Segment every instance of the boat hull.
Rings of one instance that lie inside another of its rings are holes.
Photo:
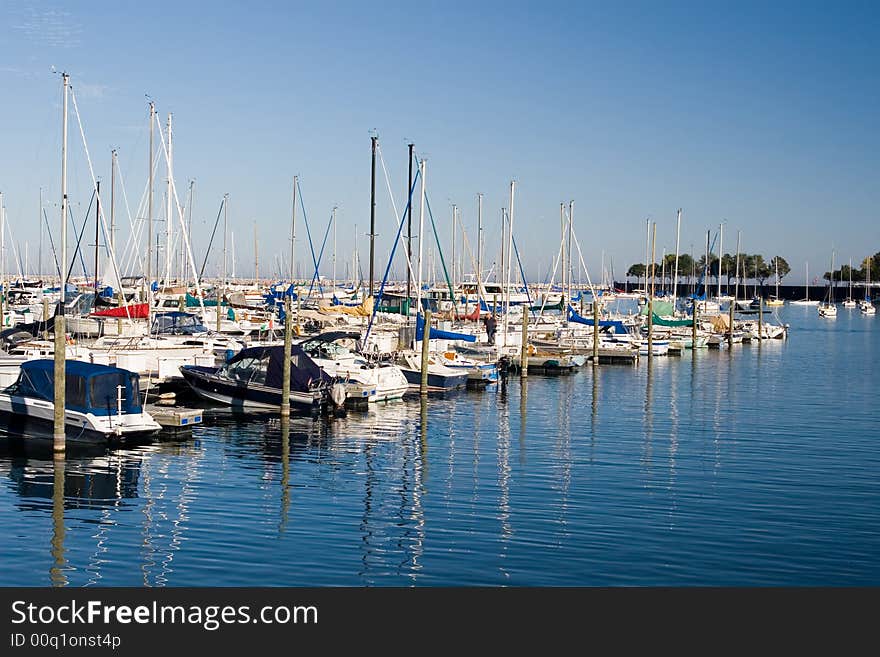
[[[238,409],[249,410],[278,411],[282,401],[281,390],[265,386],[233,381],[216,376],[217,368],[193,366],[180,367],[183,377],[198,396]],[[310,413],[319,413],[327,407],[326,395],[321,391],[302,392],[291,390],[290,399],[291,412]]]
[[[432,392],[440,392],[452,390],[466,386],[468,378],[467,372],[456,373],[452,374],[438,374],[428,371],[428,390]],[[421,372],[417,370],[413,370],[405,368],[400,368],[408,382],[410,390],[419,390],[421,383]]]
[[[65,410],[65,434],[67,442],[87,444],[116,444],[142,442],[148,441],[161,430],[161,426],[145,413],[131,415],[127,414],[116,416],[95,416],[89,413]],[[54,402],[0,393],[0,424],[11,434],[19,434],[29,437],[54,439]]]

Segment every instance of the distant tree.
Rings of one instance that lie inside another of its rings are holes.
[[[671,282],[673,280],[675,273],[675,263],[676,259],[675,254],[668,254],[664,257],[662,265],[665,267],[666,279]],[[680,263],[680,257],[679,260]]]
[[[777,255],[772,258],[769,264],[769,266],[774,277],[778,270],[778,275],[780,282],[792,270],[786,260],[782,257]]]
[[[645,276],[646,272],[646,266],[640,263],[638,264],[634,264],[630,266],[626,273],[626,278],[635,278],[638,280]]]
[[[679,264],[679,275],[685,277],[687,285],[690,283],[694,269],[695,263],[692,256],[688,254],[683,254],[679,256],[678,266]]]
[[[728,253],[723,255],[721,259],[721,270],[726,277],[727,287],[730,288],[731,280],[736,277],[736,256]]]

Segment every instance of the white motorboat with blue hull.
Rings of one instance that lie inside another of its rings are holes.
[[[143,409],[140,399],[138,374],[125,369],[67,359],[65,369],[65,426],[66,440],[71,442],[98,443],[132,442],[148,439],[161,430],[161,426]],[[51,438],[54,432],[54,361],[47,359],[23,362],[18,380],[0,393],[0,420],[9,432],[28,436]]]
[[[284,354],[283,346],[253,347],[244,349],[220,367],[182,366],[180,370],[185,380],[200,397],[242,410],[278,411],[282,401],[282,385]],[[289,399],[291,412],[316,414],[327,410],[334,381],[297,345],[291,345],[291,386]]]

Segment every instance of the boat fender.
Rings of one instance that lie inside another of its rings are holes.
[[[330,396],[332,401],[337,408],[341,407],[344,405],[346,397],[346,389],[344,384],[340,382],[337,382],[332,385],[330,392]]]

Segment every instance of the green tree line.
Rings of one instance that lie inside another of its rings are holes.
[[[776,255],[768,260],[761,254],[740,254],[737,269],[737,255],[726,253],[720,259],[714,254],[709,255],[707,268],[706,256],[702,255],[697,259],[688,254],[678,255],[678,269],[679,281],[686,285],[699,279],[707,270],[709,279],[714,281],[717,286],[719,275],[729,286],[738,280],[742,284],[750,280],[759,282],[762,287],[769,278],[775,281],[777,270],[780,283],[792,270],[784,257]],[[640,263],[631,265],[626,273],[626,278],[643,279],[648,268],[648,275],[653,281],[672,282],[675,275],[676,256],[668,253],[660,262],[654,264],[653,275],[648,264]]]

